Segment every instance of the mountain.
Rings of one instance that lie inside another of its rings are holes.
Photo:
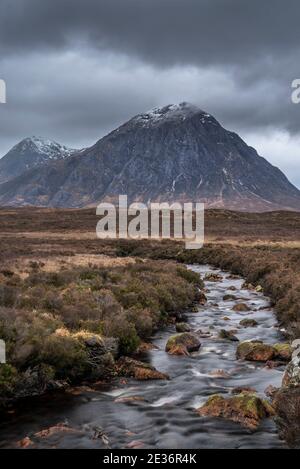
[[[119,194],[127,194],[130,201],[182,201],[204,202],[210,207],[254,211],[262,211],[278,209],[291,209],[300,210],[300,191],[291,184],[281,171],[273,166],[257,154],[256,150],[248,146],[236,133],[225,130],[214,117],[195,106],[186,103],[158,108],[136,116],[100,140],[95,145],[75,155],[39,166],[0,186],[0,205],[24,205],[28,204],[52,207],[81,207],[94,205],[103,200],[116,200]]]
[[[8,181],[20,175],[25,171],[39,165],[44,164],[48,161],[62,159],[75,153],[77,150],[70,149],[51,140],[45,139],[38,137],[31,137],[23,140],[12,148],[4,157],[0,159],[0,183]]]

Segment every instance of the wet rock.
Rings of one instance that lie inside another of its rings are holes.
[[[221,369],[217,370],[214,370],[209,373],[210,376],[214,378],[222,378],[227,379],[231,377],[231,375],[227,372]]]
[[[196,332],[198,337],[203,338],[208,338],[212,337],[212,334],[209,329],[198,329]]]
[[[65,423],[59,423],[53,426],[42,430],[34,434],[35,437],[40,438],[46,438],[58,433],[81,433],[79,430],[72,428]]]
[[[230,318],[226,316],[225,315],[222,319],[225,321],[230,321]]]
[[[235,274],[230,274],[225,278],[231,280],[236,280],[240,279],[240,276]]]
[[[202,292],[199,292],[199,294],[197,298],[200,305],[205,305],[207,302],[207,298],[204,292],[200,291]]]
[[[119,376],[130,377],[134,378],[138,380],[150,380],[165,379],[169,379],[168,375],[158,371],[154,367],[149,364],[138,361],[128,357],[123,357],[118,360],[116,365],[116,369]]]
[[[237,290],[237,287],[236,287],[232,285],[233,286],[230,286],[229,285],[228,290],[235,291]]]
[[[129,396],[125,397],[119,397],[114,400],[114,402],[119,403],[132,403],[141,402],[145,402],[145,399],[141,396]]]
[[[260,361],[265,362],[274,358],[275,352],[274,348],[270,345],[262,343],[259,341],[254,341],[252,342],[242,342],[238,345],[236,353],[237,358],[240,359],[252,361]]]
[[[231,294],[227,294],[223,296],[223,301],[232,301],[237,299],[237,297],[235,295]]]
[[[258,292],[263,292],[263,287],[261,285],[257,285],[255,288],[255,291]]]
[[[222,275],[217,273],[207,273],[204,278],[204,281],[217,282],[221,282],[223,279]]]
[[[92,439],[95,440],[101,440],[104,445],[107,446],[109,445],[109,440],[107,435],[102,428],[97,426],[97,427],[94,428],[94,433]]]
[[[219,333],[219,338],[232,341],[238,342],[240,340],[233,334],[237,331],[233,330],[229,330],[221,329]]]
[[[220,395],[212,395],[205,404],[196,411],[201,416],[220,417],[239,423],[243,426],[252,430],[255,430],[258,426],[261,420],[275,414],[271,405],[266,401],[260,398],[254,393],[245,392],[226,399]]]
[[[265,394],[273,400],[273,399],[278,391],[279,389],[272,385],[269,385],[264,391]]]
[[[189,352],[193,352],[199,350],[201,344],[198,338],[195,334],[189,333],[185,333],[177,334],[170,337],[166,345],[166,350],[169,354],[184,355],[188,354]]]
[[[268,360],[266,363],[266,367],[270,369],[279,368],[277,367],[285,366],[286,364],[286,362],[281,360]]]
[[[243,289],[252,290],[252,291],[255,290],[254,284],[253,286],[251,283],[244,282],[241,288]]]
[[[247,328],[248,327],[254,327],[258,325],[257,321],[253,319],[247,318],[246,318],[242,320],[238,323],[242,326]]]
[[[287,343],[278,343],[272,346],[275,349],[276,357],[277,358],[280,360],[286,361],[290,361],[292,357],[292,347]]]
[[[233,311],[238,312],[246,312],[250,311],[250,309],[247,304],[243,303],[239,303],[235,305],[234,305],[232,309]]]
[[[34,442],[28,437],[26,437],[21,440],[17,442],[16,446],[19,448],[25,449],[34,445]]]
[[[176,331],[180,333],[186,332],[190,332],[191,330],[191,328],[189,324],[187,323],[181,322],[176,324]]]
[[[250,393],[255,394],[256,392],[257,391],[253,388],[245,386],[246,387],[240,386],[232,389],[231,394],[237,395],[243,393]]]
[[[146,445],[141,441],[137,440],[135,440],[131,442],[126,445],[126,447],[132,449],[137,449],[142,448]]]

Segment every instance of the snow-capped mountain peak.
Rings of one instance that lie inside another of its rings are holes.
[[[61,160],[66,158],[78,152],[78,150],[72,149],[58,143],[52,140],[36,136],[32,136],[24,139],[12,148],[0,161],[0,183],[6,182],[13,178],[18,176],[27,170],[44,164],[50,161]]]
[[[139,114],[132,119],[132,121],[140,123],[144,125],[150,124],[155,124],[165,122],[170,120],[174,120],[183,121],[188,118],[198,114],[201,119],[206,119],[211,117],[209,114],[202,110],[198,107],[192,104],[185,102],[177,104],[170,104],[163,107],[156,107],[144,113]]]

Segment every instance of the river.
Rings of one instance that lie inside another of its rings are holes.
[[[278,437],[274,421],[270,418],[263,421],[255,433],[236,423],[217,418],[199,417],[194,410],[202,405],[210,395],[218,393],[228,397],[234,387],[245,386],[253,388],[265,399],[264,391],[269,384],[278,387],[281,383],[284,367],[269,369],[263,364],[236,360],[235,354],[237,343],[217,338],[219,329],[237,329],[236,335],[240,341],[258,339],[270,344],[284,341],[268,298],[255,291],[242,289],[243,279],[229,279],[227,273],[204,266],[193,265],[188,267],[204,276],[208,272],[220,273],[224,280],[216,282],[206,282],[208,303],[204,306],[199,306],[198,311],[186,313],[192,330],[208,330],[213,336],[201,339],[201,349],[188,357],[170,356],[164,350],[168,337],[175,332],[175,327],[170,325],[155,335],[152,343],[158,348],[147,353],[144,358],[159,370],[170,375],[170,381],[154,381],[140,382],[128,380],[122,384],[106,386],[97,390],[81,389],[75,395],[66,393],[26,402],[0,423],[0,448],[16,447],[16,442],[28,436],[35,444],[30,447],[45,448],[125,448],[130,447],[163,448],[282,448],[286,445]],[[248,312],[238,313],[231,310],[236,301],[223,301],[223,296],[230,293],[236,295],[252,309]],[[35,433],[61,423],[71,427],[73,431],[55,431],[36,438]],[[254,318],[258,323],[257,327],[240,328],[239,323],[242,318]],[[137,395],[140,400],[132,402],[118,402],[119,398]],[[236,287],[236,291],[229,290],[230,285]],[[217,370],[223,370],[221,378]]]

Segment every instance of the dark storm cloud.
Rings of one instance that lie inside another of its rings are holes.
[[[0,37],[1,49],[11,51],[29,49],[67,47],[74,39],[88,41],[93,47],[106,48],[137,55],[144,60],[159,64],[190,63],[236,64],[243,63],[267,56],[275,58],[298,49],[300,38],[299,18],[300,10],[299,0],[274,0],[270,1],[254,0],[250,2],[238,0],[45,0],[2,0],[0,8]]]
[[[193,102],[215,115],[228,128],[247,134],[286,130],[297,139],[300,134],[300,107],[291,103],[291,81],[300,76],[300,1],[294,0],[155,0],[0,0],[0,78],[5,78],[8,86],[8,104],[0,108],[0,153],[20,138],[30,134],[42,134],[75,146],[89,144],[134,114],[154,106],[186,100]]]

